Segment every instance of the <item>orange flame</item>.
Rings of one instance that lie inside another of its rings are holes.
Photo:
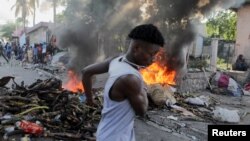
[[[176,71],[169,71],[166,65],[165,66],[163,62],[165,59],[165,54],[164,50],[160,50],[156,55],[156,61],[152,64],[146,68],[141,70],[140,71],[144,80],[148,85],[153,84],[159,83],[161,84],[165,84],[176,85],[175,79],[176,75]]]
[[[84,89],[81,81],[78,76],[74,71],[70,70],[68,72],[68,80],[64,85],[63,83],[63,88],[64,88],[73,92],[84,92]]]

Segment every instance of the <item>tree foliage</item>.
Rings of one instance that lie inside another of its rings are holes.
[[[25,29],[26,23],[26,21],[27,17],[31,15],[32,13],[33,15],[32,4],[29,0],[16,0],[16,2],[12,7],[11,9],[14,9],[15,7],[15,15],[17,18],[20,14],[23,21],[23,26]]]
[[[29,1],[29,5],[32,9],[33,13],[33,27],[35,24],[36,12],[36,8],[39,7],[39,0],[31,0]]]
[[[60,24],[64,23],[65,19],[65,15],[63,11],[62,13],[56,14],[56,18],[55,19],[56,21],[55,22]]]
[[[61,15],[60,13],[58,17],[57,14],[57,7],[61,5],[65,5],[66,4],[66,0],[47,0],[47,2],[51,3],[51,5],[53,9],[53,19],[54,23],[57,23],[58,21],[57,17],[58,19],[59,17],[59,21],[60,23],[63,17],[62,13]]]
[[[208,20],[207,24],[206,22],[207,32],[209,37],[216,37],[221,38],[225,40],[235,40],[236,24],[237,19],[236,18],[236,13],[232,11],[228,10],[224,11],[222,11],[218,13],[216,13],[214,17]]]
[[[12,34],[15,30],[17,25],[16,24],[16,23],[11,22],[7,22],[7,23],[1,26],[0,30],[1,36],[7,39],[8,40],[10,40],[12,38]]]

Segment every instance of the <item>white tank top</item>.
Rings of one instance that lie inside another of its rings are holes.
[[[123,61],[124,58],[125,57],[121,56],[112,60],[109,66],[109,77],[106,83],[104,91],[104,103],[102,111],[102,117],[97,130],[97,141],[135,141],[134,128],[134,123],[135,113],[132,107],[127,99],[124,100],[119,102],[111,100],[109,97],[109,92],[115,81],[120,77],[124,75],[131,74],[136,76],[141,80],[143,79],[142,78],[140,74],[137,70],[127,63]],[[142,85],[144,84],[142,80]]]

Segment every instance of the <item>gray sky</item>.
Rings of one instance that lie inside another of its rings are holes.
[[[8,21],[14,21],[15,19],[15,7],[12,11],[11,8],[15,3],[16,0],[1,0],[0,17],[0,25],[6,23]],[[36,10],[36,23],[38,23],[42,21],[47,22],[53,22],[53,10],[50,3],[46,3],[45,1],[47,0],[40,0],[40,5],[39,9]],[[29,22],[29,26],[32,26],[33,22],[32,15],[28,17]],[[57,10],[58,13],[62,11],[64,9],[63,7],[59,7]]]

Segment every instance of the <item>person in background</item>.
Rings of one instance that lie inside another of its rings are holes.
[[[12,49],[11,45],[7,42],[6,44],[7,52],[6,50],[7,54],[7,57],[10,61],[11,57]]]
[[[4,50],[4,48],[2,42],[0,42],[0,56],[1,56],[6,60],[7,64],[9,61],[5,55]]]
[[[19,45],[14,44],[14,52],[16,58],[18,55],[18,47]]]
[[[1,57],[2,55],[4,51],[4,50],[1,40],[0,43],[0,53]]]
[[[48,65],[51,64],[52,58],[51,54],[48,52],[47,51],[45,59],[45,63]]]
[[[16,60],[22,61],[23,57],[23,50],[21,46],[19,46],[18,51],[18,57],[17,55]]]
[[[235,65],[235,70],[241,71],[245,71],[249,68],[248,67],[247,63],[246,63],[243,55],[241,54],[240,54],[237,59]]]
[[[42,50],[42,44],[39,44],[39,42],[37,46],[38,52],[38,63],[43,63]]]
[[[23,67],[27,64],[28,60],[28,54],[29,53],[25,52],[24,51],[22,61],[21,64],[22,68]]]
[[[42,45],[42,62],[45,63],[47,63],[45,61],[46,57],[47,47],[47,45],[45,41]]]
[[[35,42],[33,50],[33,62],[35,65],[38,61],[38,50],[37,46],[38,46]]]
[[[164,39],[158,28],[151,24],[144,24],[136,27],[129,33],[128,38],[130,39],[130,43],[129,48],[126,54],[118,57],[108,59],[100,63],[93,64],[86,67],[82,70],[82,82],[85,90],[86,96],[86,100],[88,105],[95,105],[91,91],[92,85],[91,79],[93,75],[109,72],[109,77],[106,83],[104,91],[104,102],[102,112],[102,117],[97,130],[97,141],[135,141],[134,127],[134,120],[136,115],[144,117],[148,107],[147,90],[146,86],[143,81],[142,77],[139,71],[139,69],[146,67],[153,63],[154,58],[156,54],[159,50],[164,44]]]
[[[33,61],[33,50],[31,45],[27,52],[28,60],[27,62],[30,63],[34,62]]]

